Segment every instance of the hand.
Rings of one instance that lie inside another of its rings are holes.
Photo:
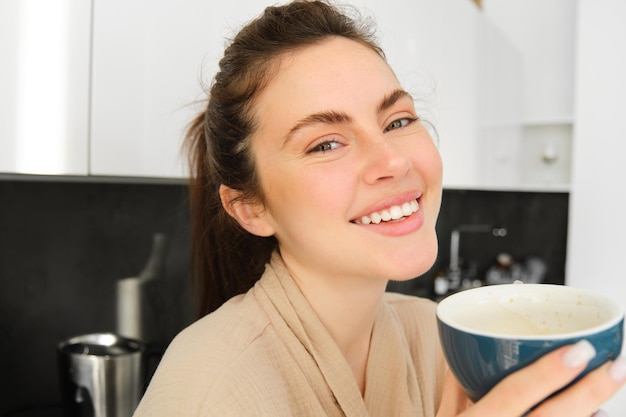
[[[574,345],[563,347],[544,356],[531,365],[516,372],[503,380],[474,405],[470,402],[451,372],[446,378],[438,417],[520,417],[537,404],[572,381],[585,367],[588,362],[596,353],[588,342],[580,342]],[[593,415],[600,406],[616,393],[626,381],[626,359],[620,358],[603,365],[557,395],[545,401],[525,416],[560,417],[588,417]]]

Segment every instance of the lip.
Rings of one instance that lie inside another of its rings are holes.
[[[367,216],[374,212],[378,212],[396,205],[400,206],[404,203],[414,200],[420,201],[422,193],[417,191],[412,191],[410,192],[406,192],[384,200],[380,201],[373,205],[368,207],[350,220],[352,222],[364,216]],[[420,209],[417,213],[421,212],[421,207]]]
[[[367,225],[363,224],[353,224],[356,226],[366,231],[389,237],[400,237],[412,234],[420,229],[424,223],[424,211],[421,203],[418,211],[407,217],[403,217],[402,220],[396,221],[381,222],[377,224],[372,223]]]
[[[397,237],[408,235],[415,232],[421,228],[425,221],[424,212],[424,208],[422,202],[422,194],[419,192],[407,192],[382,201],[370,207],[360,215],[355,217],[356,220],[365,215],[388,208],[394,205],[400,205],[408,201],[416,200],[420,206],[418,211],[407,217],[403,217],[402,220],[396,221],[381,222],[378,224],[358,224],[351,221],[352,224],[364,230],[376,233],[384,236]]]

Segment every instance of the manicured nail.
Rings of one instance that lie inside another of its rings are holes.
[[[581,340],[571,347],[563,356],[563,361],[566,366],[570,368],[576,368],[588,362],[597,354],[594,348],[591,343],[586,340]]]
[[[619,383],[623,382],[626,378],[626,359],[623,357],[619,357],[612,363],[608,370],[609,374],[614,381]]]

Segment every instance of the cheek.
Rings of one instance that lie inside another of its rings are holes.
[[[416,169],[427,183],[427,186],[441,187],[443,174],[442,160],[439,152],[434,143],[425,142],[425,146],[422,146],[414,153],[413,164]]]
[[[300,170],[294,177],[294,182],[300,190],[302,203],[306,205],[305,209],[311,212],[311,214],[318,213],[327,217],[341,215],[348,207],[354,196],[355,189],[356,175],[348,168],[342,164],[328,164],[315,167],[306,167]]]
[[[414,155],[412,163],[425,185],[427,194],[427,202],[429,200],[430,210],[428,210],[429,216],[434,223],[438,217],[442,199],[443,164],[438,150],[433,142],[432,146],[422,146]]]
[[[284,166],[279,169],[278,165],[260,169],[261,185],[266,197],[266,205],[274,217],[279,218],[283,222],[301,222],[307,219],[328,218],[340,215],[345,212],[354,193],[354,175],[349,175],[345,169],[335,169],[331,164],[315,166],[295,166],[288,169]]]

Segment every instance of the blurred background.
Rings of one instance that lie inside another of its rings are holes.
[[[180,148],[185,126],[198,109],[202,82],[208,83],[228,36],[267,5],[266,1],[217,2],[196,0],[3,0],[0,4],[0,416],[61,416],[56,344],[72,336],[96,332],[120,332],[120,279],[147,277],[140,281],[142,338],[155,365],[163,349],[177,332],[193,321],[189,282],[189,242],[185,158]],[[616,297],[626,306],[626,285],[621,261],[626,222],[621,210],[626,200],[619,181],[625,178],[626,120],[621,113],[626,92],[625,4],[617,0],[553,0],[549,2],[502,0],[351,0],[349,4],[378,21],[381,43],[400,80],[416,99],[419,112],[436,126],[445,169],[443,202],[438,227],[440,250],[435,266],[423,276],[404,283],[390,283],[389,289],[436,299],[463,288],[521,280],[589,287]],[[626,410],[626,394],[620,394],[605,407],[614,416]]]

